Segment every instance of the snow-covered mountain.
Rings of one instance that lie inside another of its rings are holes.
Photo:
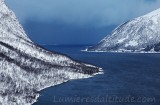
[[[160,52],[160,9],[158,9],[146,15],[134,19],[130,21],[124,23],[115,29],[111,34],[112,35],[108,35],[96,45],[88,48],[85,50],[90,51],[95,51],[118,52]]]
[[[0,105],[30,105],[34,103],[37,99],[39,95],[38,92],[39,91],[45,88],[59,84],[67,81],[73,79],[77,79],[90,77],[94,75],[100,71],[100,68],[87,64],[73,60],[69,57],[52,52],[46,50],[40,47],[31,41],[27,36],[24,31],[22,27],[19,23],[14,13],[5,5],[4,0],[0,0]]]

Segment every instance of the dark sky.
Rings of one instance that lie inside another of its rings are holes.
[[[40,44],[89,44],[96,43],[108,34],[118,25],[124,22],[139,16],[143,15],[160,7],[160,0],[6,0],[7,5],[15,12],[18,18],[22,24],[29,37],[34,41]]]

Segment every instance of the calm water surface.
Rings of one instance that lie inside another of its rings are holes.
[[[75,80],[53,87],[44,90],[40,92],[42,94],[38,100],[39,101],[33,105],[160,105],[160,54],[134,54],[112,53],[91,53],[81,52],[80,50],[86,48],[83,46],[44,46],[45,48],[65,54],[77,60],[83,61],[92,64],[102,67],[104,71],[104,75],[98,75],[92,78],[79,80]]]

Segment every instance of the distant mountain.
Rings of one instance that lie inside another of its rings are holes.
[[[100,68],[87,64],[73,60],[69,57],[52,52],[46,50],[40,47],[31,41],[27,36],[24,31],[22,27],[19,23],[14,13],[5,5],[4,0],[0,0],[0,105],[30,105],[34,103],[37,99],[39,95],[38,91],[51,86],[57,85],[72,79],[77,79],[90,77],[94,75],[100,71]]]
[[[134,19],[130,21],[124,23],[115,29],[111,34],[107,36],[96,45],[88,48],[85,50],[90,51],[94,51],[115,52],[146,52],[151,53],[160,52],[160,9],[158,9],[146,15]]]

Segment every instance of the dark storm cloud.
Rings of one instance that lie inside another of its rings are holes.
[[[48,22],[53,21],[60,21],[66,23],[80,25],[87,25],[85,24],[96,26],[105,26],[113,24],[120,24],[120,23],[133,18],[144,14],[160,7],[160,0],[6,0],[7,4],[15,11],[19,19],[23,22],[25,22],[25,20],[29,20],[45,22],[48,21]]]

